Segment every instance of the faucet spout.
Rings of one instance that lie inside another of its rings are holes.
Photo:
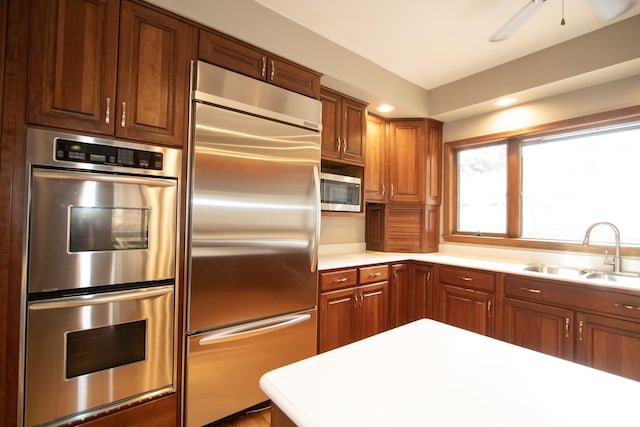
[[[582,246],[589,246],[590,242],[590,235],[593,229],[597,226],[601,225],[605,225],[609,227],[614,231],[615,243],[615,255],[612,263],[608,258],[605,258],[605,264],[613,266],[613,272],[621,272],[621,258],[620,251],[621,253],[620,234],[619,229],[613,224],[609,222],[598,222],[589,226],[585,234],[585,236],[582,242]]]

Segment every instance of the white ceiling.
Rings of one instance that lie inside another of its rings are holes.
[[[495,43],[489,41],[490,36],[530,0],[255,0],[256,2],[396,74],[405,79],[429,90],[563,42],[640,13],[640,4],[636,4],[630,11],[615,19],[604,22],[586,0],[565,0],[564,9],[566,25],[561,26],[562,0],[549,0],[507,40]]]

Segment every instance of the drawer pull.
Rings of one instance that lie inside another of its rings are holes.
[[[640,307],[631,305],[618,303],[614,303],[614,305],[615,307],[627,309],[632,310],[640,310]]]
[[[463,276],[458,276],[459,279],[465,281],[473,281],[473,279],[469,277]]]
[[[537,294],[541,294],[542,292],[541,290],[537,289],[524,287],[520,287],[520,290],[531,293]]]
[[[328,305],[333,305],[342,303],[350,301],[350,298],[343,298],[343,299],[331,301],[329,301]],[[357,300],[357,295],[356,297],[356,302]]]
[[[334,283],[339,283],[346,282],[348,279],[345,277],[342,278],[334,279]]]
[[[370,273],[368,277],[371,278],[373,278],[381,276],[381,273],[379,272],[375,272],[377,273]]]

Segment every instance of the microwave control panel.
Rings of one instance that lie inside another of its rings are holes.
[[[163,153],[119,147],[115,146],[89,143],[58,138],[56,141],[55,156],[56,160],[95,164],[136,168],[140,169],[163,170]]]

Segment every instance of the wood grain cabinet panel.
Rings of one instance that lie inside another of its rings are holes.
[[[396,327],[431,315],[430,305],[431,301],[430,291],[431,289],[431,267],[426,265],[418,264],[399,263],[391,265],[390,287],[391,309],[391,327]]]
[[[640,323],[587,313],[577,313],[577,320],[578,334],[576,344],[576,361],[591,367],[640,381]]]
[[[118,43],[119,0],[33,0],[31,7],[27,111],[27,121],[31,123],[109,135],[114,134]]]
[[[317,99],[320,91],[320,74],[264,51],[258,48],[227,36],[210,30],[201,29],[199,34],[198,51],[198,57],[205,61],[219,66],[284,88]]]
[[[426,168],[427,155],[426,148],[426,132],[424,120],[394,120],[389,122],[389,138],[388,142],[389,162],[389,202],[411,202],[416,203],[425,202]]]
[[[189,63],[192,58],[188,44],[188,25],[171,17],[137,4],[125,1],[122,5],[120,36],[117,118],[116,135],[121,137],[154,142],[169,145],[182,146],[186,140],[188,93]]]
[[[505,341],[524,347],[568,360],[573,360],[574,356],[573,346],[574,340],[574,312],[567,309],[509,298],[505,298],[504,305],[504,320],[505,324],[504,337]]]
[[[364,198],[366,202],[385,202],[387,190],[387,165],[386,142],[386,121],[376,116],[369,114],[367,117],[366,142],[365,148],[366,156],[366,165],[364,173]]]
[[[341,163],[363,166],[365,161],[366,115],[366,104],[362,102],[322,87],[319,95],[322,103],[322,122],[323,128],[321,140],[321,155],[323,159]]]
[[[52,1],[34,0],[31,14],[31,34],[29,54],[29,84],[27,106],[27,119],[29,123],[58,127],[74,131],[83,131],[166,145],[183,146],[186,140],[188,98],[189,61],[195,57],[195,47],[190,48],[188,36],[189,28],[188,24],[151,8],[124,0],[98,0]]]
[[[319,299],[319,338],[318,346],[319,352],[324,352],[350,343],[356,341],[356,328],[358,296],[355,287],[340,290],[325,292],[321,293]]]
[[[440,304],[440,320],[448,324],[487,336],[493,336],[493,324],[492,315],[493,295],[485,292],[467,288],[462,288],[446,285],[441,287]]]

